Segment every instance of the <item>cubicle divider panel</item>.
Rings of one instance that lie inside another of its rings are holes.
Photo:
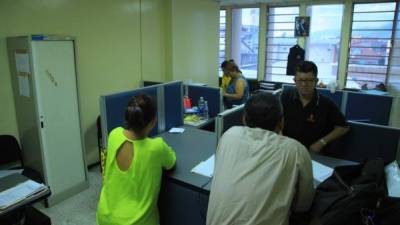
[[[164,109],[165,117],[165,130],[169,130],[170,128],[183,125],[183,85],[181,81],[177,81],[179,82],[176,82],[164,84],[164,105],[165,111]]]
[[[143,85],[142,83],[143,87],[146,87],[155,85],[162,84],[162,82],[150,81],[143,80]]]
[[[222,110],[222,99],[219,88],[210,87],[202,86],[188,85],[188,96],[191,100],[194,105],[197,105],[198,100],[202,97],[208,102],[208,106],[209,114],[210,118],[213,117],[217,116]]]
[[[381,158],[386,162],[396,161],[400,146],[399,142],[400,140],[400,129],[379,125],[355,122],[349,122],[350,130],[348,134],[347,134],[337,142],[330,147],[326,155],[333,157],[353,161],[362,162],[369,159]]]
[[[343,92],[341,91],[336,91],[332,93],[330,90],[326,89],[318,89],[318,92],[322,95],[328,98],[334,102],[339,109],[341,109],[342,105]]]
[[[219,138],[225,131],[234,126],[242,126],[243,124],[242,120],[244,109],[244,104],[243,104],[230,109],[225,111],[219,114],[218,115],[216,121],[216,130],[217,138]]]
[[[345,116],[347,120],[352,120],[356,121],[382,125],[388,125],[389,122],[393,97],[389,96],[383,96],[375,95],[353,92],[348,92]]]
[[[146,94],[152,97],[157,105],[157,90],[158,86],[147,87],[138,89],[131,91],[123,92],[101,97],[104,102],[102,105],[106,108],[102,111],[101,117],[106,121],[104,129],[105,129],[107,137],[109,133],[113,129],[120,126],[125,127],[124,115],[126,107],[130,98],[142,94]],[[157,123],[151,132],[150,137],[156,135],[158,130],[158,126]]]

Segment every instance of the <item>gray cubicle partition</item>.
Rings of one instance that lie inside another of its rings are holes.
[[[392,105],[393,97],[386,95],[376,95],[359,92],[347,92],[347,98],[345,114],[347,120],[350,120],[375,124],[383,125],[387,126],[389,123],[390,116]]]
[[[160,130],[168,130],[173,127],[182,126],[183,124],[183,117],[184,113],[183,108],[183,87],[182,82],[170,82],[172,83],[166,83],[160,86],[164,88],[160,90],[163,91],[162,95],[164,96],[164,100],[163,104],[162,109],[164,109],[163,115],[164,123],[159,124]]]
[[[331,92],[330,90],[323,88],[317,88],[318,92],[326,97],[327,97],[335,103],[339,109],[342,109],[343,101],[343,91],[337,91]]]
[[[197,105],[197,103],[200,97],[202,97],[208,102],[208,106],[209,114],[210,118],[217,116],[222,110],[223,112],[223,98],[221,93],[220,88],[211,87],[195,85],[187,85],[187,94],[188,96],[191,100],[194,105]]]
[[[156,85],[161,84],[164,82],[153,81],[149,81],[143,80],[142,83],[143,88],[144,87]]]
[[[332,157],[348,160],[359,162],[362,162],[369,159],[382,158],[387,163],[395,160],[399,160],[400,142],[400,129],[386,126],[349,121],[350,131],[343,137],[337,141],[332,143],[326,150],[325,154]]]
[[[100,103],[101,121],[103,140],[103,148],[106,148],[107,138],[109,133],[113,129],[120,126],[125,127],[124,117],[125,109],[128,102],[131,97],[142,94],[146,94],[152,97],[156,101],[157,107],[157,114],[158,122],[153,130],[151,131],[150,136],[153,136],[174,126],[181,126],[183,123],[183,86],[181,81],[177,81],[163,84],[154,85],[133,90],[104,96],[100,96]]]
[[[244,104],[243,104],[241,105],[240,105],[225,111],[217,115],[216,120],[215,127],[215,131],[217,135],[217,138],[221,137],[223,133],[231,127],[234,126],[239,126],[243,125],[242,120],[243,113],[244,109]]]

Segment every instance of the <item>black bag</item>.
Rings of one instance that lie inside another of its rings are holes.
[[[311,212],[312,219],[311,224],[332,225],[368,225],[373,224],[374,214],[376,208],[380,202],[386,195],[384,171],[384,164],[382,159],[370,160],[363,164],[337,167],[334,170],[333,175],[319,185],[316,192]]]

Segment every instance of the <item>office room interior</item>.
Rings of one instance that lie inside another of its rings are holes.
[[[293,76],[285,75],[288,49],[296,43],[306,50],[305,58],[315,62],[320,70],[319,79],[326,85],[334,83],[338,89],[349,88],[353,90],[369,89],[373,90],[382,83],[393,100],[387,126],[400,128],[400,8],[398,1],[358,0],[293,1],[265,0],[102,0],[93,1],[59,0],[25,1],[21,0],[0,0],[0,134],[14,135],[21,144],[18,128],[17,117],[6,38],[29,35],[57,35],[74,38],[77,96],[85,175],[88,185],[78,193],[47,208],[38,204],[39,208],[50,216],[53,224],[96,224],[95,214],[101,185],[100,163],[96,120],[100,114],[99,97],[142,87],[144,81],[163,82],[182,81],[186,83],[199,83],[218,88],[221,75],[220,64],[224,59],[234,59],[242,70],[245,77],[250,80],[281,82],[293,84]],[[309,36],[294,37],[294,20],[295,16],[310,16]],[[371,3],[368,8],[361,4]],[[58,104],[64,104],[61,97]],[[75,166],[72,160],[68,165]],[[287,24],[281,28],[279,23]],[[362,48],[356,48],[357,42]],[[80,218],[80,211],[85,214]],[[65,121],[69,118],[58,118]]]

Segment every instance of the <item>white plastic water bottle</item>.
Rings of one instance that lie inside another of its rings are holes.
[[[208,120],[209,118],[208,105],[208,103],[209,102],[205,101],[203,113],[203,118]]]
[[[198,113],[201,118],[203,118],[205,106],[205,102],[203,97],[200,97],[199,101],[198,99]]]

